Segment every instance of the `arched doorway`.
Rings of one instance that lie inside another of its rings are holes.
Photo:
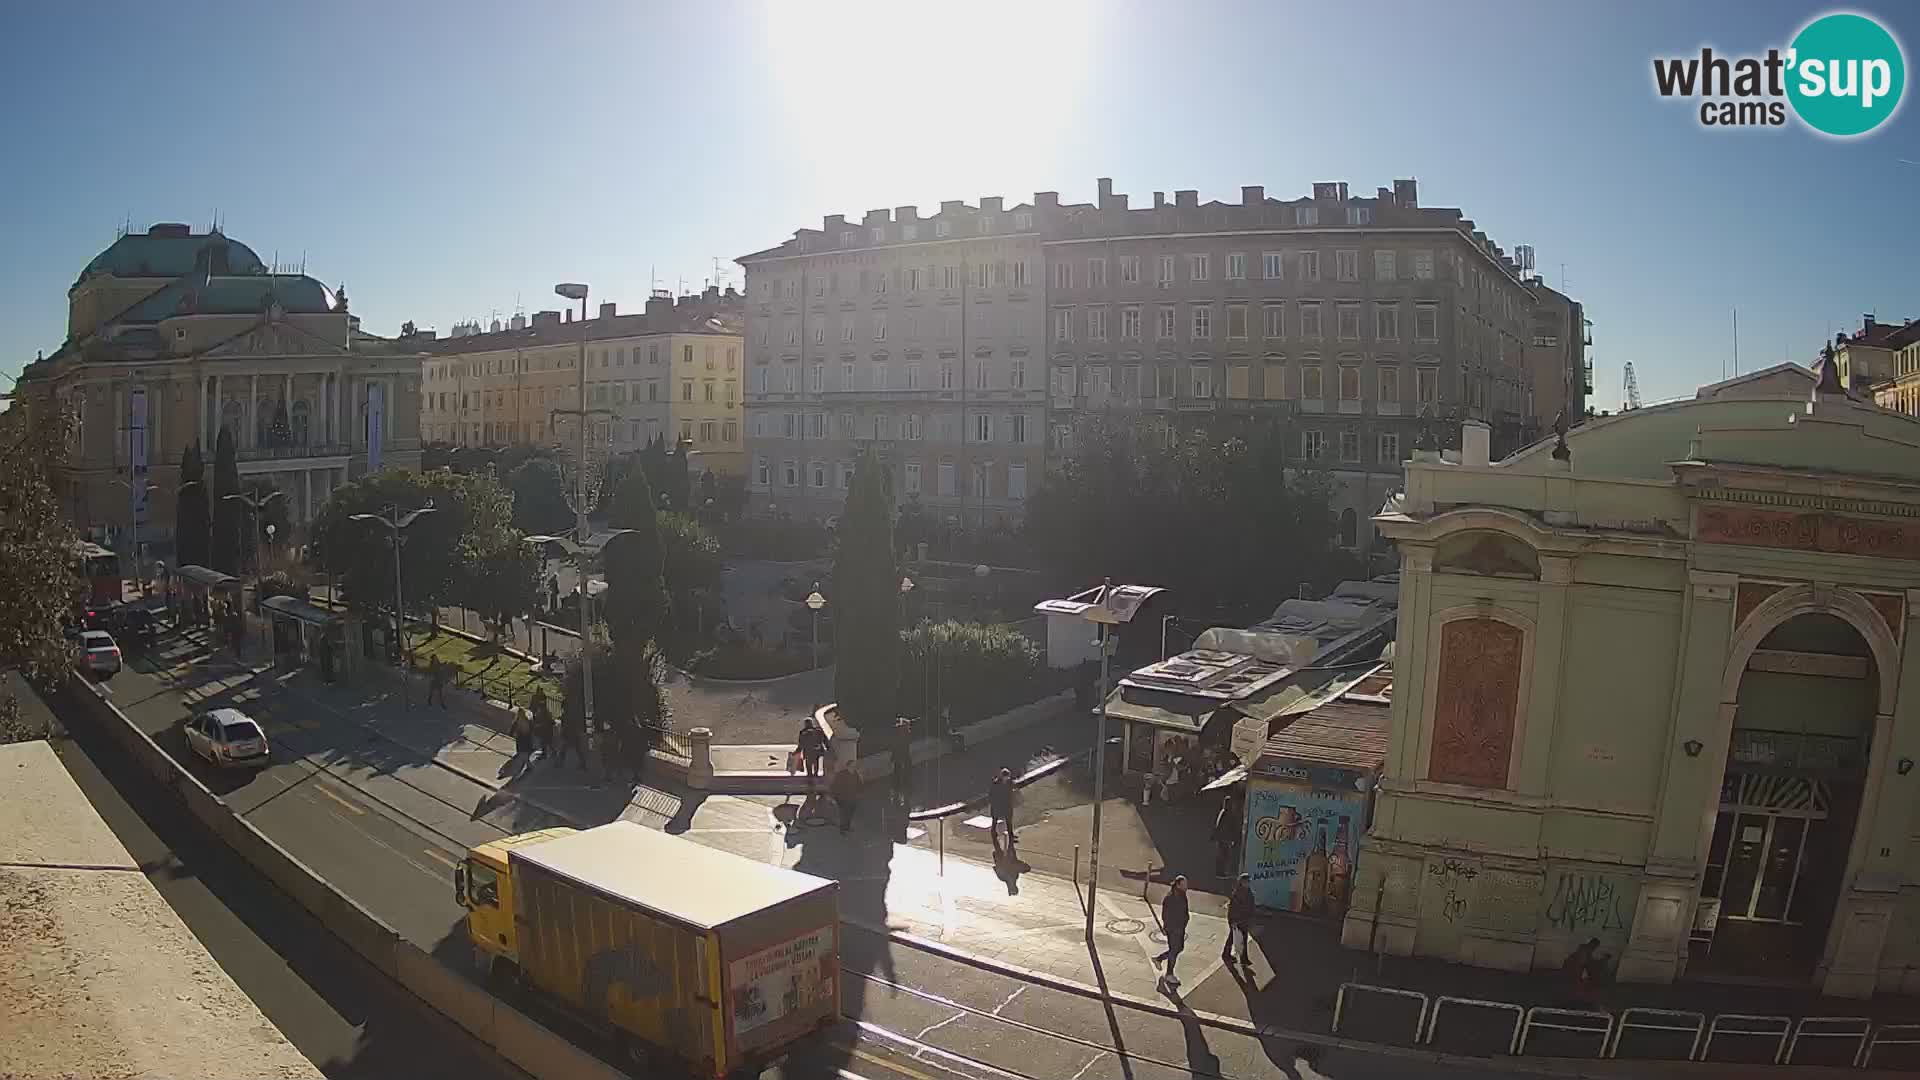
[[[1881,677],[1870,644],[1849,621],[1826,611],[1791,615],[1765,634],[1740,671],[1732,731],[1703,878],[1690,968],[1718,974],[1802,982],[1815,973],[1842,889],[1868,775]]]

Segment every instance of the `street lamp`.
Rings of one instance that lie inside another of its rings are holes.
[[[582,730],[591,730],[594,712],[591,675],[589,566],[592,558],[603,553],[607,543],[617,537],[633,531],[629,529],[613,529],[590,541],[585,531],[585,512],[578,513],[578,527],[581,531],[576,539],[550,535],[526,536],[525,542],[536,547],[545,557],[551,548],[556,548],[573,563],[579,583],[580,656],[583,682],[582,711]]]
[[[411,708],[407,693],[407,680],[411,666],[411,654],[408,648],[404,631],[404,605],[401,568],[401,549],[404,542],[404,531],[416,521],[425,515],[436,512],[430,499],[427,504],[402,516],[396,504],[388,507],[390,518],[368,513],[351,514],[350,520],[376,523],[388,531],[394,555],[395,599],[395,622],[396,642],[404,664],[401,681],[403,708]]]
[[[599,470],[590,460],[588,454],[589,427],[593,416],[612,416],[607,410],[589,410],[587,390],[587,303],[589,288],[585,283],[563,282],[554,286],[555,295],[580,303],[580,330],[577,369],[578,404],[574,410],[553,410],[549,422],[557,434],[558,426],[551,419],[562,415],[574,416],[578,425],[577,457],[574,464],[572,497],[568,501],[575,514],[574,536],[578,544],[585,545],[589,538],[588,514],[599,502],[602,485],[597,475]],[[582,670],[582,711],[584,724],[590,731],[594,712],[590,641],[589,602],[585,564],[581,561],[580,599],[580,655]]]
[[[131,495],[130,532],[129,536],[134,580],[139,586],[140,594],[144,600],[146,594],[139,539],[140,509],[144,500],[140,498],[142,493],[150,495],[154,492],[169,490],[143,478],[137,488],[133,482],[115,479],[114,483],[129,490]],[[192,480],[187,486],[200,483]]]
[[[257,576],[258,567],[257,542],[260,512],[276,500],[285,497],[285,493],[277,488],[261,496],[251,492],[231,493],[223,496],[223,500],[238,501],[250,511],[251,519],[248,548],[255,552],[253,568]]]
[[[819,613],[827,605],[827,600],[819,590],[819,584],[815,581],[812,592],[805,598],[804,604],[812,611],[813,651],[813,668],[817,669],[819,665]]]
[[[903,576],[900,581],[898,589],[901,600],[901,616],[903,623],[907,616],[908,598],[915,585],[911,578],[907,576]]]

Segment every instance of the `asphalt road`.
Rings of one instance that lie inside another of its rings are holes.
[[[137,659],[110,686],[119,707],[270,836],[418,945],[471,974],[472,957],[451,892],[450,871],[468,844],[553,823],[498,804],[489,788],[427,762],[425,757],[285,694],[235,695],[216,683],[202,688],[264,721],[277,762],[259,773],[217,774],[186,752],[176,724],[193,706],[145,660]],[[843,1024],[803,1043],[766,1080],[934,1080],[1006,1078],[1161,1080],[1178,1077],[1291,1077],[1294,1046],[1101,1003],[960,963],[848,926],[843,935]],[[1334,1079],[1483,1077],[1487,1069],[1447,1069],[1395,1054],[1328,1051],[1319,1072]]]
[[[524,1080],[524,1074],[475,1045],[470,1037],[337,943],[325,929],[210,834],[163,790],[127,763],[117,749],[84,727],[53,741],[54,748],[88,799],[145,872],[154,886],[220,965],[299,1050],[334,1080],[381,1080],[395,1076],[456,1077],[466,1080]],[[51,704],[63,716],[71,713],[58,696]],[[219,1062],[208,1062],[206,1076],[220,1075]]]

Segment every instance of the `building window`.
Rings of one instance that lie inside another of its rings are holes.
[[[950,391],[956,389],[954,366],[953,362],[943,360],[940,365],[939,380],[939,389],[943,391]]]
[[[1361,310],[1358,304],[1341,303],[1337,307],[1337,329],[1339,340],[1358,340],[1361,335]]]
[[[1323,370],[1317,363],[1302,367],[1301,376],[1301,398],[1306,401],[1324,401],[1323,382]]]
[[[843,460],[836,463],[835,476],[835,485],[838,490],[845,491],[850,488],[850,483],[853,472],[853,466],[851,462]]]
[[[1347,210],[1347,219],[1349,225],[1368,225],[1372,223],[1371,207],[1351,206]]]
[[[855,380],[855,364],[850,361],[843,361],[839,388],[843,391],[851,391],[856,389]]]
[[[810,393],[818,394],[824,391],[824,363],[816,361],[809,366],[808,389]]]
[[[990,384],[991,362],[984,358],[976,358],[972,367],[973,375],[973,388],[977,390],[989,390]]]
[[[1399,450],[1399,436],[1397,432],[1380,432],[1377,441],[1378,462],[1385,464],[1397,464],[1402,461]]]
[[[825,463],[817,461],[809,462],[810,486],[815,489],[824,489],[827,485],[827,469]]]
[[[1320,280],[1320,252],[1312,250],[1298,252],[1297,263],[1298,276],[1300,280],[1312,282]]]
[[[1157,285],[1161,288],[1172,288],[1174,283],[1175,259],[1174,255],[1161,255],[1158,260],[1158,270]]]
[[[1121,333],[1122,340],[1129,340],[1136,341],[1140,339],[1140,310],[1138,306],[1126,306],[1121,309],[1122,322]]]
[[[1414,333],[1416,341],[1429,343],[1438,341],[1437,319],[1438,305],[1430,303],[1422,303],[1415,306],[1415,322]]]
[[[1297,225],[1310,226],[1319,225],[1318,206],[1298,206],[1295,211],[1295,220]]]
[[[1060,308],[1054,310],[1054,341],[1059,342],[1072,342],[1072,333],[1073,310],[1069,308]]]
[[[1157,329],[1157,340],[1170,340],[1176,336],[1176,327],[1175,308],[1171,305],[1161,305],[1158,310]]]
[[[1191,306],[1191,339],[1196,340],[1210,340],[1212,336],[1211,323],[1212,311],[1210,305],[1197,304]]]
[[[1062,365],[1053,369],[1054,397],[1069,399],[1075,395],[1076,385],[1076,369],[1070,365]]]
[[[919,463],[910,462],[903,465],[903,488],[906,495],[918,495],[921,490],[921,467]]]
[[[1063,260],[1055,263],[1053,267],[1053,287],[1057,289],[1072,289],[1073,283],[1072,263]]]
[[[1360,401],[1361,375],[1360,368],[1355,365],[1342,365],[1339,369],[1338,387],[1340,400],[1344,402],[1356,402]]]
[[[716,441],[718,430],[718,422],[710,419],[701,421],[699,428],[701,442],[710,444]]]
[[[1191,397],[1197,400],[1210,399],[1213,395],[1212,369],[1209,365],[1201,364],[1191,365],[1190,374],[1190,385]]]
[[[1357,463],[1360,458],[1360,442],[1358,432],[1350,429],[1344,429],[1339,434],[1339,443],[1340,461],[1348,463]]]
[[[1228,254],[1227,261],[1226,277],[1230,280],[1244,280],[1246,276],[1246,262],[1247,258],[1245,252],[1234,252]]]
[[[1343,282],[1354,282],[1358,280],[1358,251],[1349,249],[1336,250],[1336,279]]]
[[[1412,255],[1413,277],[1417,280],[1432,280],[1434,276],[1434,253],[1430,250],[1415,250]]]
[[[784,487],[793,488],[799,486],[799,471],[797,462],[792,459],[782,461],[782,483]]]
[[[1102,258],[1091,258],[1088,262],[1087,284],[1089,288],[1096,289],[1106,287],[1106,260]]]
[[[1189,276],[1190,281],[1205,281],[1210,279],[1210,256],[1206,254],[1193,254],[1188,256]]]
[[[874,312],[873,316],[874,334],[872,338],[876,341],[885,341],[887,329],[887,312]]]
[[[1177,390],[1177,371],[1171,364],[1155,368],[1155,388],[1157,398],[1170,400],[1176,396]]]
[[[1378,403],[1385,405],[1399,405],[1399,389],[1398,368],[1394,366],[1377,366],[1378,374]]]
[[[1026,495],[1026,465],[1019,463],[1013,463],[1008,466],[1006,497],[1010,499],[1024,499]]]
[[[1284,305],[1277,303],[1263,305],[1264,336],[1268,339],[1277,340],[1284,338]]]
[[[844,230],[839,235],[839,246],[843,248],[853,246],[857,241],[857,233],[852,230]]]
[[[730,445],[738,443],[738,425],[736,421],[728,420],[722,424],[722,442]],[[637,437],[637,421],[636,423],[636,439]]]
[[[1018,211],[1013,214],[1013,229],[1022,231],[1032,229],[1034,220],[1033,215],[1030,211]]]
[[[918,413],[908,413],[902,417],[902,436],[909,441],[918,441],[922,436],[922,427],[921,418]]]
[[[1227,305],[1228,322],[1227,335],[1229,340],[1246,340],[1248,336],[1248,307],[1244,304],[1231,304]]]
[[[1263,277],[1268,280],[1280,280],[1283,276],[1283,254],[1279,252],[1267,252],[1262,254],[1263,270]]]
[[[754,479],[756,486],[763,488],[770,486],[771,478],[771,468],[769,460],[764,456],[756,456],[754,460]]]
[[[693,362],[693,345],[687,345],[683,347],[683,363],[690,364]]]
[[[1382,341],[1398,341],[1400,334],[1398,321],[1399,307],[1398,303],[1378,303],[1375,307],[1375,319],[1376,323],[1375,334],[1376,339]]]
[[[937,468],[938,490],[938,495],[945,497],[951,497],[955,494],[956,480],[956,466],[951,463],[940,463]]]
[[[1302,455],[1305,460],[1312,461],[1318,461],[1323,459],[1325,455],[1325,440],[1323,432],[1316,430],[1304,430],[1302,434]]]
[[[1299,302],[1298,307],[1301,338],[1316,339],[1323,337],[1322,314],[1322,305],[1319,301]]]
[[[1107,308],[1103,306],[1089,307],[1087,312],[1088,326],[1088,340],[1094,342],[1105,342],[1107,338]]]
[[[935,221],[935,236],[938,238],[944,238],[950,236],[951,232],[951,222],[944,220]]]
[[[1009,365],[1009,388],[1017,391],[1026,389],[1026,361],[1022,358],[1012,358]]]
[[[1140,257],[1136,255],[1124,255],[1119,258],[1121,281],[1127,284],[1137,284],[1140,280]]]
[[[888,367],[884,360],[876,360],[872,362],[870,377],[870,389],[879,391],[888,389],[887,382]]]
[[[905,224],[901,226],[901,237],[903,241],[913,241],[917,239],[918,231],[918,226],[915,224]]]
[[[683,380],[682,387],[682,395],[681,400],[684,402],[692,402],[694,385],[693,380]]]
[[[986,443],[992,441],[992,419],[990,414],[984,413],[977,413],[973,418],[972,433],[973,441],[979,443]]]
[[[1027,416],[1022,413],[1014,413],[1007,416],[1009,441],[1015,444],[1023,444],[1027,442]]]
[[[1288,370],[1284,363],[1284,358],[1276,356],[1269,356],[1263,370],[1265,396],[1271,400],[1289,400],[1289,383]]]
[[[921,389],[921,363],[917,361],[909,361],[906,365],[906,382],[905,389],[912,391]]]
[[[1397,263],[1395,250],[1387,249],[1377,249],[1373,252],[1374,268],[1374,274],[1376,281],[1393,281],[1397,279]]]

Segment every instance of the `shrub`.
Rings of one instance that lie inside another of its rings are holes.
[[[702,676],[715,679],[752,680],[775,678],[807,670],[811,664],[811,655],[783,652],[736,639],[722,644],[689,660],[687,669]],[[822,663],[830,662],[830,657],[823,646]]]
[[[974,722],[1039,696],[1040,652],[1035,644],[1011,625],[967,623],[951,620],[940,622],[924,621],[902,634],[901,676],[898,709],[908,716],[948,708],[956,725]]]

